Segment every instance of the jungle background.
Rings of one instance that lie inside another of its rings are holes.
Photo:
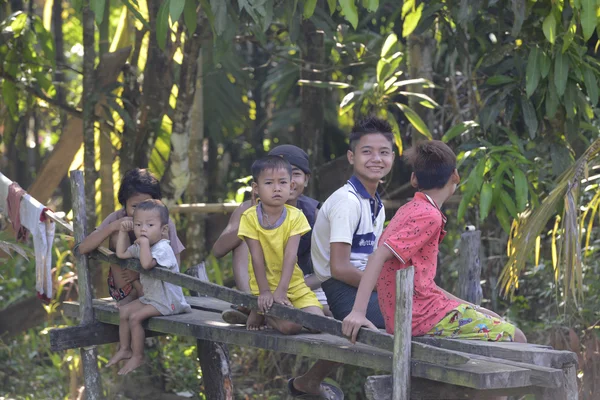
[[[278,144],[293,143],[309,151],[313,171],[308,194],[322,201],[348,177],[347,136],[355,119],[373,113],[393,124],[397,154],[419,140],[442,139],[457,152],[462,184],[444,209],[450,221],[440,257],[439,284],[451,291],[457,282],[458,242],[466,224],[482,230],[484,305],[496,310],[521,327],[531,341],[578,353],[580,393],[584,400],[600,396],[600,266],[596,217],[600,199],[598,163],[600,125],[598,121],[600,0],[162,0],[0,0],[0,170],[41,202],[70,217],[71,201],[67,171],[84,169],[89,231],[118,206],[116,199],[121,173],[135,166],[148,167],[160,178],[166,204],[239,202],[248,195],[250,163]],[[56,299],[46,307],[35,297],[35,276],[30,245],[16,243],[5,218],[0,236],[3,251],[0,284],[0,398],[39,399],[80,398],[82,381],[78,351],[49,352],[48,328],[75,324],[60,313],[60,301],[77,298],[72,238],[59,232],[55,242]],[[153,341],[149,366],[125,380],[111,370],[103,370],[103,384],[109,398],[205,398],[193,339],[165,337]],[[284,398],[286,378],[307,368],[313,360],[255,349],[229,347],[238,398]],[[172,213],[185,246],[183,269],[206,259],[212,282],[233,286],[230,259],[216,261],[209,250],[228,220],[227,214]],[[382,196],[399,204],[412,197],[408,170],[399,159],[381,187]],[[333,376],[351,400],[362,398],[363,379],[374,371],[346,366]],[[106,267],[95,267],[95,296],[106,296]],[[102,363],[115,347],[100,347]],[[387,209],[388,220],[396,209]]]

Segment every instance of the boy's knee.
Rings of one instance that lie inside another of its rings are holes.
[[[516,342],[523,343],[527,343],[527,339],[523,332],[518,328],[515,328],[515,332],[514,341]]]
[[[287,335],[293,335],[297,334],[302,330],[302,326],[301,325],[289,322],[286,321],[286,322],[279,324],[278,329],[282,334]]]

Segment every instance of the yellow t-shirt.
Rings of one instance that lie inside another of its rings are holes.
[[[238,234],[241,239],[248,238],[258,240],[262,248],[265,260],[265,269],[267,280],[272,291],[276,289],[278,285],[282,274],[282,270],[285,248],[290,237],[296,235],[302,235],[310,230],[310,226],[305,216],[302,211],[292,206],[286,205],[287,214],[285,219],[280,226],[270,229],[265,228],[260,225],[257,212],[257,206],[251,207],[242,214]],[[288,291],[290,291],[298,285],[305,285],[302,271],[296,262],[290,283]],[[251,262],[251,255],[249,255],[249,267],[250,287],[254,295],[259,294],[258,286]]]

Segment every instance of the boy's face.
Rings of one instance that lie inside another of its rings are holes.
[[[377,183],[390,172],[394,159],[394,155],[391,142],[385,136],[379,133],[363,135],[356,144],[354,151],[348,150],[348,161],[353,166],[354,174],[362,180],[372,183]]]
[[[265,205],[272,206],[282,206],[288,201],[291,195],[292,188],[294,185],[287,169],[272,169],[262,171],[259,176],[257,182],[253,182],[252,186],[257,193],[260,199]]]
[[[152,245],[160,241],[163,235],[169,227],[166,225],[162,226],[161,223],[159,210],[136,210],[133,215],[134,233],[136,238],[144,237],[148,238],[150,245]]]
[[[126,212],[127,216],[132,217],[133,217],[134,212],[137,205],[142,202],[146,200],[152,199],[152,197],[148,194],[137,193],[127,199],[126,204]]]
[[[310,175],[305,174],[301,169],[295,166],[292,166],[292,181],[294,185],[291,192],[289,200],[295,200],[302,195],[308,183]]]

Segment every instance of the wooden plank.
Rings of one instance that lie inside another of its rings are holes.
[[[87,256],[79,254],[76,259],[78,277],[79,311],[79,317],[81,325],[93,324],[95,320],[92,298],[91,278],[89,273]],[[73,203],[74,229],[74,234],[76,243],[81,243],[86,236],[86,223],[84,181],[83,172],[74,170],[76,171],[71,171],[70,179]],[[80,349],[84,375],[84,380],[86,388],[86,395],[88,399],[99,399],[103,398],[103,393],[101,385],[101,377],[98,369],[97,354],[97,350],[95,346],[91,347],[87,346]]]
[[[231,309],[232,304],[224,301],[208,297],[191,297],[185,296],[186,300],[191,307],[196,309],[218,313],[222,313],[223,311]]]
[[[414,267],[411,266],[407,268],[398,270],[396,274],[396,303],[394,333],[393,372],[393,400],[410,400],[411,373],[410,371],[411,357],[412,315],[414,280]]]
[[[118,342],[119,340],[119,329],[117,325],[108,324],[100,322],[95,322],[90,324],[63,328],[57,328],[49,330],[51,351],[60,351],[69,349],[86,347]],[[145,333],[146,337],[163,335],[157,332],[147,331]]]
[[[562,369],[564,364],[577,363],[577,358],[575,354],[569,351],[563,351],[555,350],[548,346],[527,343],[501,342],[493,342],[453,339],[446,339],[423,337],[416,337],[412,340],[433,346],[461,352],[526,363],[553,368]]]
[[[482,299],[482,290],[480,282],[481,276],[480,246],[481,242],[481,230],[462,232],[459,248],[459,253],[460,261],[458,264],[458,297],[474,304],[480,304]]]
[[[216,341],[243,346],[262,348],[274,351],[301,355],[308,357],[329,360],[384,371],[392,371],[392,353],[361,344],[352,345],[345,339],[326,334],[303,333],[292,336],[285,336],[273,330],[261,331],[248,331],[242,326],[230,325],[221,320],[219,315],[211,312],[195,310],[190,313],[173,316],[152,318],[143,324],[146,329],[167,334],[195,337],[202,340]],[[424,378],[478,389],[531,386],[530,371],[522,368],[481,360],[472,360],[460,365],[438,365],[434,355],[430,355],[429,360],[437,364],[412,359],[411,368],[412,377]],[[118,324],[118,310],[113,306],[103,304],[97,301],[95,305],[96,319],[106,323]],[[77,315],[77,303],[65,302],[62,307],[67,315]]]
[[[536,388],[530,386],[521,388],[510,388],[483,390],[461,387],[419,378],[413,378],[411,382],[411,387],[410,398],[414,400],[442,400],[475,399],[496,399],[501,396],[521,396],[525,394],[536,393]],[[388,375],[380,376],[369,376],[366,381],[365,386],[365,393],[368,400],[386,400],[392,398],[392,377]]]
[[[182,274],[175,273],[160,267],[156,267],[150,270],[143,270],[140,266],[139,261],[135,259],[121,260],[113,254],[107,255],[96,251],[91,253],[94,258],[107,262],[117,264],[124,268],[131,269],[143,274],[147,274],[153,277],[194,291],[204,295],[253,309],[258,309],[256,296],[221,286]],[[332,318],[311,314],[295,308],[274,304],[267,314],[271,316],[299,323],[307,328],[344,338],[341,328],[342,323]],[[413,360],[429,361],[433,359],[441,365],[459,365],[467,362],[469,358],[460,353],[431,346],[413,341],[411,351]],[[361,329],[357,338],[357,342],[388,351],[393,351],[393,336],[382,332],[377,332],[366,329]]]

